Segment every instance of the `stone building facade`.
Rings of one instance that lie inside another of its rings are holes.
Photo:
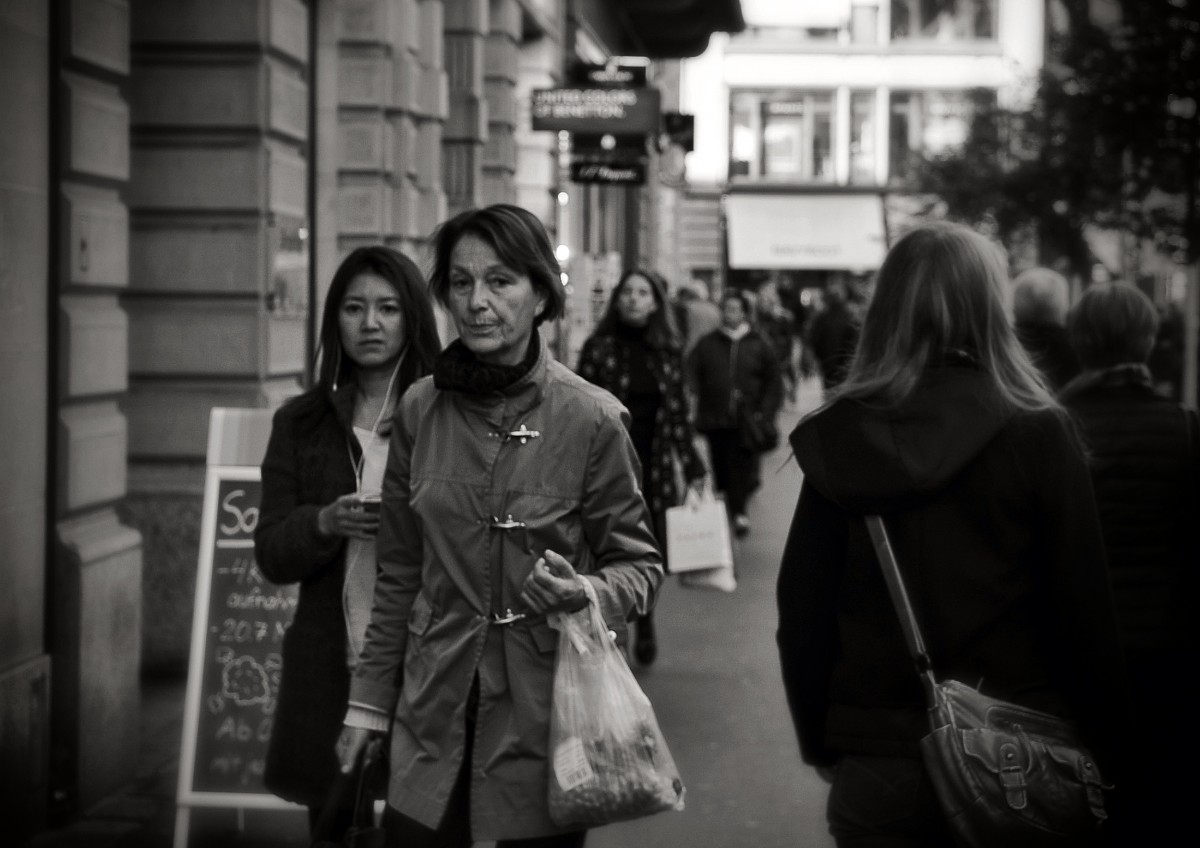
[[[0,485],[0,576],[0,760],[9,765],[0,776],[0,818],[16,842],[93,804],[132,779],[138,747],[140,683],[146,674],[183,674],[187,664],[208,419],[211,407],[273,407],[306,385],[324,290],[342,256],[359,244],[386,243],[423,260],[423,246],[435,224],[465,207],[515,201],[535,211],[558,238],[560,177],[558,138],[529,129],[528,91],[558,85],[573,60],[634,53],[662,59],[697,53],[723,18],[706,27],[681,2],[569,0],[0,0]],[[646,201],[626,199],[611,211],[619,250],[656,226]],[[670,41],[670,15],[691,14],[686,41]]]

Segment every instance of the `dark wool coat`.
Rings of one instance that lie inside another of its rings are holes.
[[[1196,428],[1196,414],[1154,393],[1147,372],[1135,370],[1106,377],[1087,373],[1063,390],[1062,400],[1078,422],[1086,443],[1106,547],[1115,603],[1124,645],[1132,655],[1162,655],[1164,651],[1182,651],[1186,643],[1194,647],[1198,630],[1194,622],[1195,572],[1200,566],[1200,536],[1195,525],[1200,515],[1200,470],[1196,432],[1189,437],[1189,422]]]
[[[761,413],[765,419],[773,419],[781,406],[783,390],[780,363],[770,344],[753,329],[736,342],[719,328],[703,337],[689,355],[687,361],[688,376],[697,396],[696,429],[702,432],[737,429],[737,408],[738,398],[749,410]]]
[[[649,491],[644,492],[652,513],[660,516],[670,507],[679,503],[681,495],[677,488],[674,460],[677,456],[682,465],[684,476],[689,482],[705,477],[705,469],[694,445],[694,432],[688,417],[689,408],[684,386],[682,355],[676,350],[650,349],[648,365],[662,396],[662,402],[655,416]],[[630,346],[609,335],[593,335],[586,340],[580,354],[577,373],[588,381],[609,391],[625,404],[630,381]]]
[[[918,757],[918,739],[929,730],[923,695],[862,516],[878,512],[884,518],[937,674],[977,685],[989,694],[1077,720],[1103,769],[1114,762],[1127,695],[1098,519],[1086,463],[1062,413],[1019,413],[1005,407],[987,375],[968,366],[932,369],[908,400],[891,410],[842,399],[800,422],[790,439],[805,476],[778,579],[779,645],[784,683],[805,761],[830,766],[844,753]]]
[[[318,532],[317,515],[322,507],[357,488],[353,464],[362,453],[350,430],[355,386],[342,386],[333,398],[314,404],[310,395],[290,402],[277,411],[262,468],[262,496],[255,538],[256,560],[266,579],[279,584],[300,583],[299,598],[294,618],[284,637],[282,674],[263,780],[268,789],[287,800],[310,805],[321,804],[339,769],[333,749],[344,719],[349,689],[346,625],[343,610],[345,538],[338,536],[324,537]]]

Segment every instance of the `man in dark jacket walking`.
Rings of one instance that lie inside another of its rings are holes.
[[[1037,267],[1022,272],[1013,280],[1013,315],[1014,329],[1021,344],[1043,375],[1049,388],[1055,393],[1080,372],[1079,362],[1068,338],[1065,322],[1069,299],[1069,284],[1063,276],[1052,269]]]
[[[740,536],[747,534],[750,527],[745,506],[759,479],[759,454],[741,439],[740,425],[744,417],[756,419],[772,428],[782,400],[782,385],[780,364],[770,344],[748,324],[748,300],[740,290],[728,289],[722,299],[722,325],[702,338],[688,357],[688,373],[697,396],[696,428],[707,439],[716,488],[725,494],[727,506],[733,518],[735,533]]]

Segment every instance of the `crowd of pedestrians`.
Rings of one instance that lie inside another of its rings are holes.
[[[1191,523],[1200,512],[1200,434],[1196,414],[1162,395],[1148,370],[1160,324],[1150,300],[1128,283],[1094,283],[1071,309],[1065,277],[1034,268],[1011,280],[999,246],[964,226],[944,222],[917,226],[897,241],[869,285],[847,278],[829,285],[814,316],[789,308],[773,280],[751,292],[728,286],[714,298],[700,279],[672,287],[649,267],[627,270],[575,363],[558,363],[537,329],[566,308],[557,262],[542,224],[524,208],[502,204],[462,212],[435,229],[429,284],[409,259],[387,248],[360,248],[342,262],[326,296],[315,385],[277,411],[266,457],[255,554],[269,580],[301,584],[298,611],[288,634],[265,781],[270,791],[307,806],[314,826],[340,775],[355,773],[371,740],[388,739],[383,839],[395,846],[579,846],[588,831],[554,823],[547,806],[547,782],[563,765],[547,745],[558,636],[547,617],[596,604],[613,639],[645,667],[658,657],[653,610],[665,572],[666,512],[709,484],[724,498],[734,535],[751,533],[748,504],[760,482],[760,456],[780,441],[775,418],[814,363],[826,402],[803,418],[787,442],[805,475],[777,577],[780,669],[803,760],[832,782],[827,821],[839,846],[953,845],[920,751],[926,707],[863,517],[882,515],[924,629],[935,674],[980,683],[988,694],[1074,721],[1113,789],[1104,840],[1125,846],[1183,825],[1186,759],[1193,752],[1178,677],[1196,637],[1188,612],[1200,549]],[[328,839],[343,836],[354,818],[353,800],[336,801]],[[432,302],[449,314],[458,338],[441,350]]]

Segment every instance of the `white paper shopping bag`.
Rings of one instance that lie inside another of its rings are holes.
[[[669,571],[679,573],[722,568],[733,569],[733,555],[727,514],[724,502],[716,498],[709,489],[700,496],[689,498],[689,502],[666,510],[666,552]]]

